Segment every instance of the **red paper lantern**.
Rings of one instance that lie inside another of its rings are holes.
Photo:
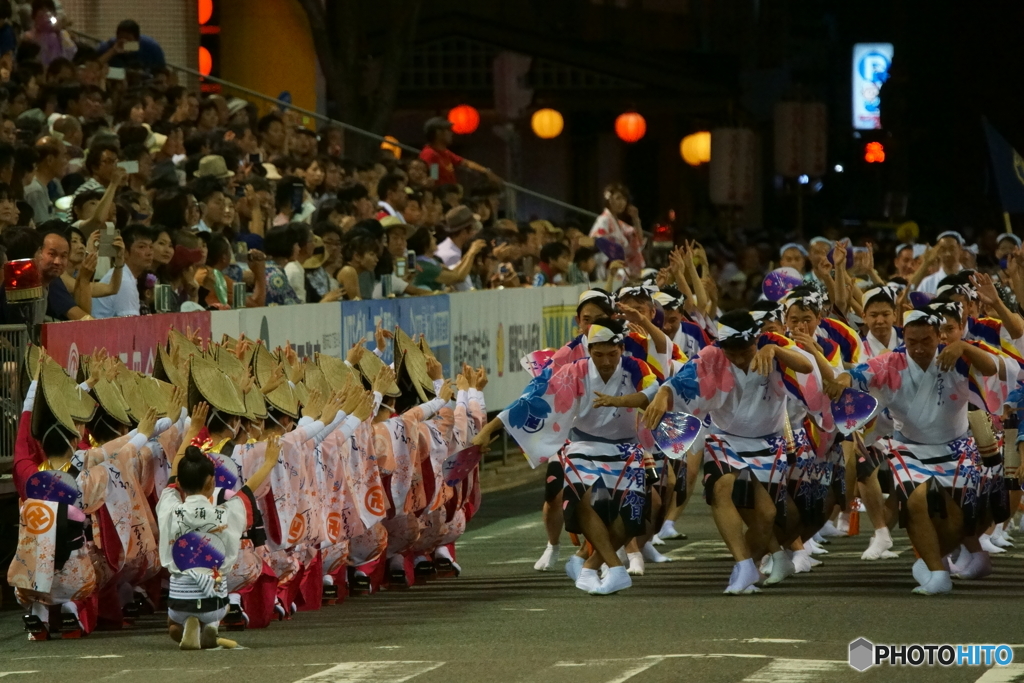
[[[480,117],[478,110],[471,106],[463,104],[455,107],[449,111],[447,119],[452,123],[452,131],[457,134],[464,135],[471,134],[479,127]]]
[[[619,115],[615,122],[615,131],[618,137],[625,142],[630,143],[634,143],[642,139],[646,132],[646,122],[641,114],[634,112],[629,112]]]
[[[873,141],[867,143],[865,147],[864,159],[868,163],[882,163],[885,161],[886,157],[884,146],[881,142]]]
[[[40,274],[33,259],[20,259],[4,263],[4,286],[7,300],[11,302],[42,298],[42,291]]]
[[[198,24],[203,25],[210,21],[213,13],[213,0],[198,0]]]

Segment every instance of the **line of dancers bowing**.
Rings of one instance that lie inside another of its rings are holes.
[[[954,579],[979,580],[992,572],[991,557],[1012,543],[1005,526],[1021,499],[1017,427],[1023,392],[1018,382],[1024,348],[1024,319],[1004,306],[989,276],[965,270],[942,281],[934,298],[909,294],[903,285],[888,282],[853,295],[857,309],[840,310],[817,285],[794,282],[780,289],[777,274],[765,279],[766,298],[747,310],[733,310],[710,320],[676,289],[648,283],[610,293],[592,289],[580,295],[576,319],[580,335],[554,353],[534,353],[522,361],[535,375],[521,397],[482,428],[473,443],[485,448],[496,430],[504,428],[517,440],[534,466],[547,465],[543,515],[549,543],[534,568],[543,572],[557,567],[562,529],[585,538],[564,569],[577,588],[595,596],[626,590],[648,562],[669,561],[654,546],[681,535],[674,526],[699,478],[715,524],[735,562],[724,593],[751,594],[819,565],[826,537],[848,534],[852,505],[865,510],[875,530],[861,560],[896,558],[890,528],[904,526],[918,558],[912,567],[918,595],[950,593]]]
[[[170,333],[169,343],[157,348],[152,376],[133,372],[101,349],[82,359],[75,380],[41,348],[31,347],[25,364],[28,388],[15,442],[14,480],[21,500],[19,542],[7,576],[26,612],[24,622],[31,640],[80,637],[98,627],[118,629],[160,606],[167,609],[169,635],[185,650],[236,646],[218,631],[265,627],[275,620],[382,588],[405,588],[429,578],[458,575],[454,544],[479,506],[478,453],[469,443],[486,420],[483,392],[487,372],[467,367],[449,381],[425,342],[377,327],[375,353],[356,344],[343,360],[322,355],[300,361],[291,347],[273,353],[243,338],[203,344],[197,333]],[[389,366],[382,359],[391,344],[396,362]]]

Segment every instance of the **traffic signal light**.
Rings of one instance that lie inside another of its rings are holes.
[[[872,141],[865,144],[864,159],[867,163],[884,163],[886,156],[884,147],[882,143],[877,141]]]

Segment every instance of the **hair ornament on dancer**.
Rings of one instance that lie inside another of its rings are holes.
[[[828,245],[830,247],[834,246],[834,242],[831,240],[823,236],[816,236],[809,239],[809,244],[812,245],[820,243]]]
[[[942,322],[940,317],[931,311],[918,309],[912,309],[905,312],[903,318],[903,324],[905,328],[908,324],[918,323],[922,323],[930,325],[937,328]]]
[[[625,336],[607,327],[597,324],[592,324],[588,332],[587,340],[589,345],[601,343],[621,344],[624,340]]]
[[[1022,247],[1022,242],[1021,238],[1012,233],[1003,232],[999,235],[997,239],[997,244],[1002,241],[1007,239],[1011,241],[1018,247]]]
[[[807,249],[802,245],[796,242],[790,242],[785,244],[780,247],[779,254],[780,257],[784,255],[785,251],[792,248],[797,250],[805,257],[809,257],[809,253]]]

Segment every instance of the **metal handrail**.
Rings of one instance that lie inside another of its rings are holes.
[[[324,123],[333,124],[353,133],[397,146],[404,150],[418,155],[421,150],[406,144],[393,140],[386,140],[384,136],[363,129],[358,127],[294,105],[234,83],[212,76],[204,75],[197,70],[166,62],[167,67],[232,89],[250,96],[288,108]],[[599,214],[508,181],[502,181],[505,187],[588,217],[597,218]],[[102,41],[94,37],[69,28],[69,32],[98,44]]]

